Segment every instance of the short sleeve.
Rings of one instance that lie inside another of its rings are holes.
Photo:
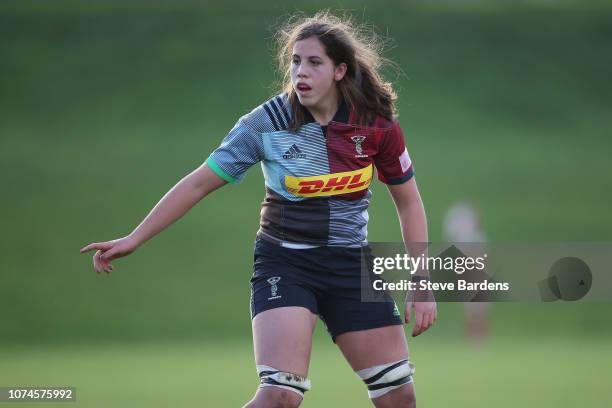
[[[264,159],[264,152],[263,141],[261,133],[254,130],[244,122],[242,117],[222,141],[219,147],[214,150],[206,160],[206,164],[220,177],[231,183],[237,183],[241,182],[249,168]]]
[[[374,158],[374,163],[377,169],[378,177],[380,181],[386,184],[393,185],[401,184],[411,179],[414,175],[413,165],[405,145],[403,133],[398,122],[394,121],[392,127],[382,139],[379,147],[378,152]]]

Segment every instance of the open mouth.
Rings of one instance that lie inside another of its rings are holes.
[[[296,88],[300,91],[302,92],[306,92],[311,90],[312,88],[309,86],[305,84],[301,83],[299,83]]]

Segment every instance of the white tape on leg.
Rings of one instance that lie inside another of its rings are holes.
[[[269,366],[263,365],[257,365],[257,369],[260,380],[260,387],[272,386],[293,391],[303,397],[303,393],[311,389],[310,381],[307,377],[302,377],[296,374],[284,372]]]
[[[414,365],[407,360],[403,359],[395,362],[379,365],[361,370],[356,372],[368,387],[368,394],[370,398],[375,398],[383,395],[393,390],[413,381],[412,376],[415,372]]]

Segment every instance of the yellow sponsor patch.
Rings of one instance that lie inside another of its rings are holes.
[[[345,194],[367,189],[371,183],[372,175],[372,163],[364,168],[356,170],[316,176],[301,177],[285,176],[285,183],[287,191],[297,196],[308,197],[325,196]]]

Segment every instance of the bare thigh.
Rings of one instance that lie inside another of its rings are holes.
[[[269,366],[279,370],[292,373],[306,377],[308,373],[312,344],[312,337],[316,322],[317,316],[306,308],[290,306],[272,309],[259,313],[252,322],[255,357],[256,364]]]
[[[394,325],[384,327],[358,331],[349,332],[341,334],[336,337],[336,343],[351,366],[355,372],[356,371],[378,365],[409,358],[409,352],[403,327],[402,325]]]
[[[354,371],[360,370],[409,358],[409,352],[402,324],[346,333],[336,336],[336,342]],[[378,408],[397,407],[415,408],[414,388],[412,383],[408,383],[386,394],[372,399],[373,404]]]

